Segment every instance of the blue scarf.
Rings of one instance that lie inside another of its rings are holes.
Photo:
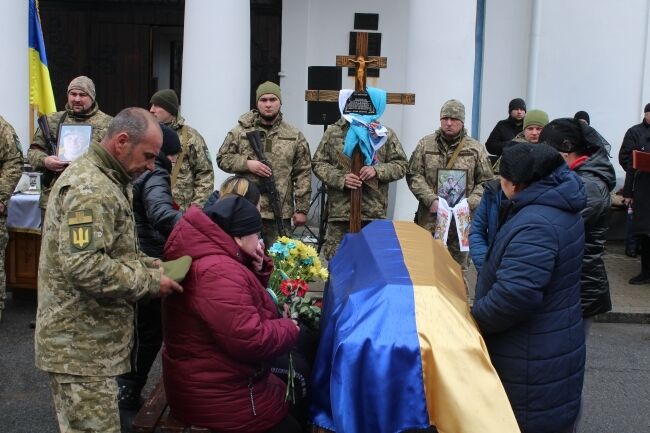
[[[348,121],[352,118],[349,129],[345,138],[343,153],[351,158],[355,148],[359,143],[359,148],[364,158],[364,164],[368,166],[372,165],[374,161],[375,151],[377,145],[384,137],[378,137],[376,138],[371,136],[367,125],[379,119],[385,110],[386,104],[386,91],[376,88],[368,87],[367,91],[376,110],[376,114],[372,115],[352,114],[345,115]]]

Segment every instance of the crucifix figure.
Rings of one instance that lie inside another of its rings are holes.
[[[368,56],[368,33],[358,32],[356,36],[356,51],[355,55],[337,56],[335,66],[355,68],[355,91],[349,99],[346,108],[353,105],[357,107],[364,107],[363,100],[370,101],[366,86],[367,68],[387,68],[387,61],[386,57]],[[350,190],[350,202],[349,231],[355,233],[360,231],[362,216],[361,212],[362,196],[362,186]],[[316,101],[335,102],[339,100],[339,91],[333,90],[306,90],[305,101]],[[358,177],[363,166],[363,156],[357,145],[353,152],[351,162],[346,156],[340,155],[349,162],[341,161],[341,165]],[[415,95],[406,93],[386,93],[386,104],[400,104],[413,105],[415,101]],[[377,178],[364,181],[371,188],[376,189]],[[368,111],[355,111],[353,107],[348,113],[368,114]],[[354,97],[356,104],[349,103]],[[368,102],[371,107],[372,102]]]

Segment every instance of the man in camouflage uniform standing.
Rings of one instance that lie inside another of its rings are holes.
[[[406,177],[408,186],[419,202],[416,218],[416,223],[431,232],[435,233],[438,206],[437,183],[437,169],[467,169],[467,201],[471,212],[476,209],[483,193],[483,183],[494,178],[489,158],[484,146],[469,136],[464,128],[465,108],[461,102],[453,99],[443,104],[440,114],[440,128],[432,134],[422,137],[410,159]],[[457,233],[455,220],[453,218],[449,229],[448,248],[453,258],[466,270],[468,265],[468,252],[461,252]],[[448,163],[460,145],[460,149],[452,166],[447,168]]]
[[[171,173],[172,193],[174,200],[181,210],[185,210],[193,203],[202,207],[214,189],[214,174],[208,148],[203,138],[196,129],[190,127],[179,113],[179,101],[176,92],[172,89],[164,89],[154,93],[150,101],[151,106],[149,111],[162,123],[176,131],[181,142],[181,151]]]
[[[52,142],[57,143],[60,124],[92,124],[92,136],[91,143],[100,143],[106,133],[107,128],[112,118],[108,115],[99,110],[99,106],[95,99],[96,95],[95,86],[92,80],[85,76],[78,76],[70,82],[67,92],[67,102],[65,110],[47,115],[47,121],[52,137]],[[57,178],[70,163],[60,160],[48,143],[44,133],[39,127],[35,133],[27,155],[28,160],[34,171],[43,172],[41,194],[39,203],[42,210],[46,208],[49,192]]]
[[[406,156],[398,137],[392,129],[387,128],[387,139],[383,146],[376,151],[374,164],[362,166],[359,176],[350,172],[349,167],[342,163],[347,157],[343,154],[344,142],[350,126],[346,119],[342,118],[327,128],[314,155],[313,162],[313,173],[328,187],[328,222],[324,254],[328,260],[334,256],[343,237],[349,231],[350,209],[350,190],[363,188],[361,209],[362,227],[373,220],[386,218],[389,184],[404,177],[407,166]]]
[[[0,321],[1,321],[6,292],[5,250],[8,242],[7,221],[7,210],[8,202],[21,176],[22,171],[23,159],[22,151],[18,137],[13,128],[7,121],[0,116],[0,228]]]
[[[256,92],[257,108],[242,115],[238,121],[238,125],[229,131],[217,155],[217,165],[225,172],[245,175],[250,180],[257,183],[263,193],[260,201],[263,224],[262,235],[267,249],[278,238],[278,228],[275,221],[269,194],[264,189],[260,178],[274,177],[282,214],[284,230],[289,231],[292,222],[296,227],[306,224],[311,198],[311,156],[308,144],[303,134],[296,128],[283,120],[281,109],[281,88],[276,84],[268,81],[258,86]],[[263,150],[272,167],[261,163],[245,133],[258,130]]]
[[[85,432],[118,433],[120,429],[115,376],[130,371],[130,355],[134,338],[134,303],[144,296],[163,296],[182,289],[177,283],[165,276],[159,262],[139,252],[132,207],[132,181],[147,169],[152,170],[162,142],[162,133],[155,118],[142,108],[126,108],[113,119],[101,144],[92,143],[90,149],[63,173],[52,189],[45,218],[38,274],[38,306],[35,339],[36,366],[49,373],[54,403],[61,432]]]

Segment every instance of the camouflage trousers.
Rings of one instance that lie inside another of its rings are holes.
[[[50,373],[50,384],[56,413],[61,433],[120,433],[120,422],[117,398],[117,383],[115,377],[102,377],[80,376],[54,373]]]
[[[347,221],[330,221],[327,225],[326,239],[323,248],[324,257],[329,261],[337,252],[339,245],[343,238],[349,231],[349,227],[350,223]],[[371,222],[369,219],[361,223],[362,228]]]
[[[5,257],[5,253],[9,238],[8,231],[6,225],[6,216],[0,216],[0,284],[0,317],[4,309],[4,305],[6,297],[6,280]]]
[[[278,232],[277,225],[274,219],[262,219],[262,237],[267,251],[277,239],[279,236]],[[288,236],[290,236],[292,228],[291,225],[291,219],[283,219],[283,224]]]

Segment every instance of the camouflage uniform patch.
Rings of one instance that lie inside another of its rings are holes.
[[[93,220],[93,215],[92,210],[83,210],[68,212],[68,225],[70,236],[70,243],[72,247],[71,252],[83,251],[89,246],[91,245],[93,237],[93,230],[92,226]]]
[[[68,433],[120,433],[120,422],[117,398],[117,384],[114,377],[75,376],[71,375],[50,373],[50,385],[60,431]]]

